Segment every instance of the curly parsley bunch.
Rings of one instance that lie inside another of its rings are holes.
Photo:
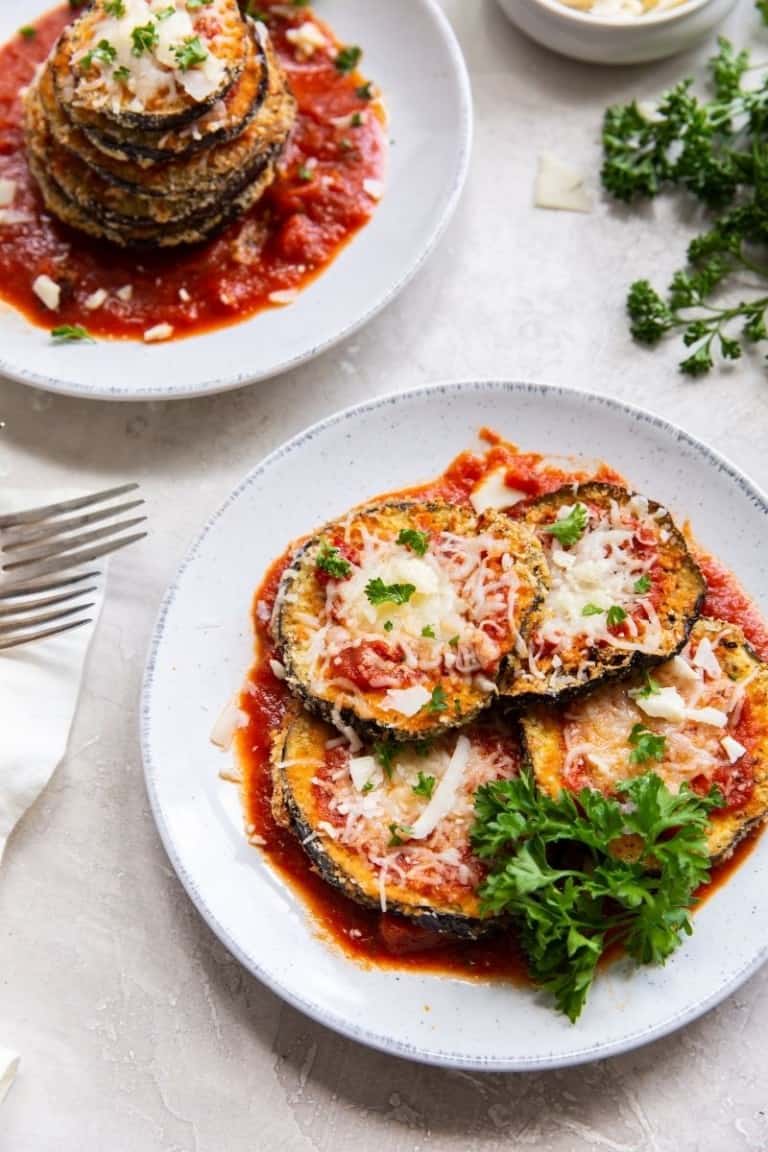
[[[688,267],[675,273],[666,295],[658,292],[645,278],[632,283],[627,302],[632,334],[641,343],[655,345],[669,332],[678,331],[690,353],[679,363],[683,372],[696,377],[712,369],[716,354],[727,360],[739,359],[745,345],[768,340],[768,66],[752,66],[748,51],[736,52],[729,41],[720,37],[718,53],[709,63],[712,98],[702,101],[692,91],[692,80],[687,78],[665,93],[655,108],[636,103],[608,108],[604,118],[602,182],[609,193],[624,203],[655,196],[667,188],[677,187],[691,194],[715,215],[710,229],[695,237],[687,249]],[[751,294],[729,304],[712,303],[724,290],[741,288],[746,275]],[[758,0],[757,7],[768,24],[768,0]]]

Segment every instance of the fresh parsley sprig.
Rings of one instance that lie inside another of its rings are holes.
[[[746,347],[768,340],[768,201],[768,66],[752,66],[748,51],[736,52],[729,40],[720,37],[718,54],[709,61],[711,99],[700,99],[694,94],[690,77],[664,94],[655,108],[636,103],[608,108],[604,118],[602,182],[609,194],[626,203],[654,197],[668,188],[680,188],[695,197],[714,215],[711,226],[688,245],[687,266],[675,273],[666,295],[654,288],[647,279],[635,280],[626,300],[632,334],[639,343],[655,346],[670,332],[678,332],[689,351],[679,364],[682,371],[693,377],[709,372],[718,356],[723,360],[738,360]],[[768,22],[768,3],[757,2],[764,19]],[[747,295],[744,290],[743,277],[752,283]]]
[[[698,888],[708,879],[710,866],[705,835],[709,813],[723,802],[717,791],[701,797],[684,785],[678,794],[671,793],[657,775],[649,773],[621,785],[616,799],[586,788],[576,797],[564,789],[556,800],[538,791],[530,774],[525,770],[517,779],[492,782],[480,788],[475,795],[475,823],[472,835],[472,850],[489,865],[480,893],[485,912],[510,915],[517,925],[532,979],[555,997],[556,1006],[574,1022],[582,1012],[600,957],[608,944],[620,943],[638,963],[663,963],[692,929],[689,915]],[[611,851],[616,841],[628,835],[636,847],[632,859],[620,858]]]

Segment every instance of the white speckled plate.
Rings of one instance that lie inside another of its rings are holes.
[[[52,391],[111,400],[162,399],[209,394],[238,387],[283,372],[323,352],[370,320],[404,288],[436,244],[457,204],[467,172],[472,136],[471,94],[464,60],[448,21],[435,0],[316,0],[316,9],[344,42],[361,44],[365,52],[365,72],[381,86],[388,110],[392,140],[385,193],[372,219],[325,272],[288,307],[268,310],[238,325],[183,340],[151,345],[130,341],[54,346],[44,330],[30,325],[19,313],[0,306],[0,374]],[[20,19],[18,4],[0,3],[0,43],[17,33]]]
[[[147,783],[158,826],[171,860],[200,913],[240,961],[286,1000],[326,1025],[371,1046],[421,1061],[463,1068],[520,1070],[569,1065],[625,1051],[657,1038],[693,1020],[738,987],[768,957],[768,837],[764,837],[729,883],[714,894],[695,917],[695,934],[663,969],[634,970],[620,962],[600,976],[582,1019],[573,1027],[532,990],[421,974],[362,969],[317,937],[303,905],[243,837],[236,790],[217,778],[227,758],[209,743],[209,733],[220,708],[238,686],[253,656],[248,608],[265,568],[290,539],[339,514],[363,497],[429,479],[473,441],[478,428],[489,424],[526,448],[606,458],[642,490],[692,522],[701,544],[719,553],[768,613],[768,505],[764,496],[731,465],[682,431],[653,416],[598,396],[525,384],[469,383],[447,385],[375,401],[325,420],[278,449],[245,478],[199,537],[165,598],[150,653],[144,689],[142,734]]]

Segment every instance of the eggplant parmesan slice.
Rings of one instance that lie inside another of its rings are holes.
[[[559,707],[550,704],[534,707],[521,716],[525,752],[540,788],[554,796],[564,787],[576,792],[586,786],[611,794],[618,783],[650,770],[658,774],[674,792],[684,784],[705,793],[714,785],[722,792],[726,806],[711,814],[707,845],[712,859],[726,858],[739,840],[768,815],[768,667],[756,658],[738,627],[720,621],[700,619],[681,653],[648,673],[637,672],[624,682],[605,684],[590,694]]]
[[[699,613],[706,587],[701,573],[668,512],[654,501],[615,485],[593,482],[566,487],[515,508],[514,513],[535,531],[544,548],[549,567],[551,586],[538,624],[530,633],[527,653],[511,658],[502,686],[502,694],[521,706],[545,697],[564,698],[581,692],[608,678],[626,675],[634,668],[661,662],[682,648]]]
[[[236,0],[214,0],[190,10],[185,0],[122,0],[115,10],[108,0],[98,0],[61,34],[50,61],[57,98],[79,125],[111,123],[118,129],[172,129],[194,120],[224,97],[243,72],[247,56],[247,30]]]
[[[508,654],[523,641],[548,583],[542,548],[528,527],[496,514],[477,516],[468,508],[405,502],[362,509],[327,527],[298,551],[281,579],[271,625],[289,687],[308,707],[338,726],[404,740],[431,735],[465,723],[493,700],[499,675]]]
[[[273,809],[280,820],[287,821],[322,878],[359,904],[406,916],[425,927],[469,939],[487,932],[490,923],[481,916],[477,890],[484,876],[483,867],[470,850],[470,832],[474,819],[474,793],[479,786],[493,780],[513,777],[519,770],[519,743],[508,727],[477,722],[460,732],[449,732],[426,744],[359,747],[355,753],[335,729],[302,710],[276,742]]]

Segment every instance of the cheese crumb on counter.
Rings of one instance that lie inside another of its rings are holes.
[[[579,172],[547,152],[539,157],[535,188],[535,206],[550,209],[588,213],[592,211],[592,199],[584,186],[584,178]]]

